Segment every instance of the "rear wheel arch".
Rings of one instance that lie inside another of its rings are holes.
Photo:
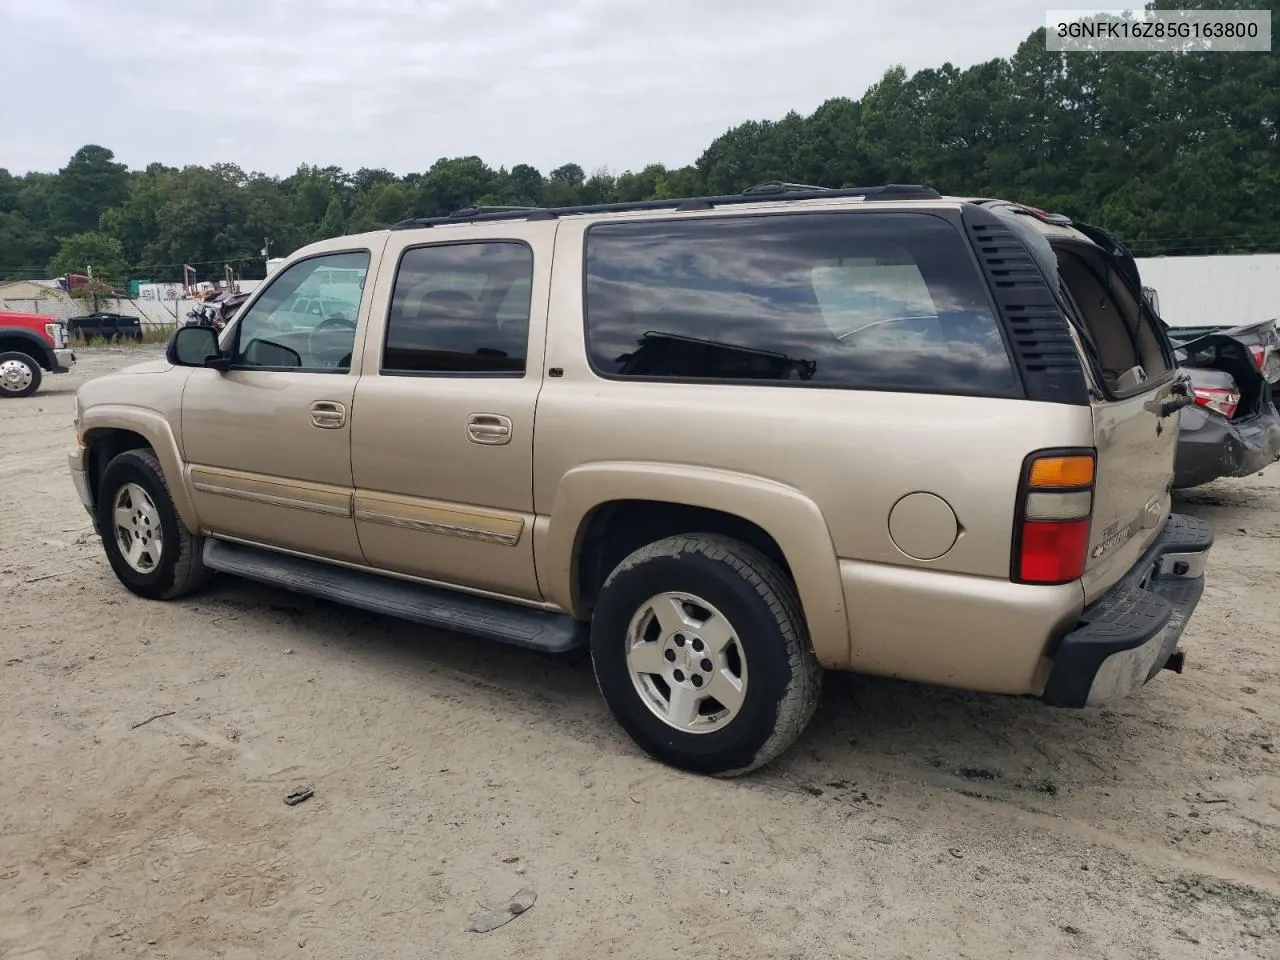
[[[673,536],[695,534],[717,534],[735,539],[754,547],[779,566],[789,578],[795,580],[783,551],[771,534],[754,522],[718,509],[666,501],[629,499],[610,501],[597,505],[583,520],[576,540],[579,545],[575,553],[575,588],[578,599],[587,608],[593,608],[600,589],[609,575],[619,563],[640,547]]]
[[[824,667],[846,668],[850,661],[850,635],[839,563],[826,521],[816,504],[797,489],[765,478],[710,468],[655,463],[601,462],[574,468],[560,479],[549,516],[538,517],[535,528],[535,553],[544,596],[584,620],[591,616],[591,584],[612,571],[608,559],[622,548],[598,542],[613,520],[622,519],[624,530],[634,526],[638,517],[656,519],[638,546],[670,536],[701,533],[732,537],[750,545],[774,562],[794,583],[817,658]]]

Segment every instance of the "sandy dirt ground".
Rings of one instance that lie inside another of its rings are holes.
[[[1136,696],[1112,708],[1057,712],[1033,701],[979,696],[876,679],[832,676],[810,731],[780,762],[744,780],[720,781],[681,774],[644,758],[609,719],[586,663],[564,663],[223,578],[194,599],[163,605],[134,598],[115,582],[66,474],[73,390],[80,382],[155,352],[100,347],[36,396],[0,406],[0,958],[479,958],[715,957],[719,958],[1280,957],[1280,469],[1184,495],[1178,508],[1214,521],[1218,533],[1204,598],[1185,638],[1187,673],[1164,673]],[[500,930],[468,933],[472,916],[530,886],[537,904]],[[298,783],[314,786],[315,797],[295,807],[281,801]]]

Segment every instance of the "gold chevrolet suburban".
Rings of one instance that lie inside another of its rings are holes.
[[[1179,410],[1191,401],[1162,327],[1146,305],[1134,259],[1104,231],[1005,200],[948,197],[916,185],[830,190],[774,182],[737,195],[570,208],[477,208],[314,244],[291,255],[223,330],[179,328],[161,359],[86,383],[77,394],[72,476],[119,581],[140,597],[175,600],[220,571],[437,627],[554,653],[588,645],[601,692],[619,723],[646,752],[677,767],[719,775],[746,772],[780,755],[801,733],[816,707],[823,669],[858,671],[1081,707],[1124,695],[1183,661],[1177,643],[1201,594],[1211,527],[1169,510]]]

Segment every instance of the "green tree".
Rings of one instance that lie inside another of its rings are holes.
[[[341,204],[339,198],[335,195],[330,201],[325,213],[316,231],[316,239],[326,239],[343,235],[345,228]]]
[[[273,255],[289,252],[310,237],[307,225],[296,224],[289,201],[277,179],[260,174],[249,175],[243,189],[243,221],[239,224],[244,244],[255,257],[265,241],[270,239]]]
[[[96,229],[103,211],[124,202],[129,196],[129,175],[126,165],[115,162],[112,150],[96,145],[87,145],[76,151],[67,164],[58,174],[54,186],[51,205],[52,227],[56,235],[67,235]]]
[[[500,187],[496,173],[477,156],[440,159],[425,173],[417,185],[417,199],[415,213],[424,216],[443,215],[474,204]]]
[[[21,180],[13,176],[8,169],[0,167],[0,213],[10,213],[16,208],[21,187]]]
[[[156,231],[143,253],[145,273],[166,279],[180,277],[182,263],[209,264],[212,272],[221,272],[221,263],[241,261],[255,256],[262,239],[248,236],[246,202],[248,179],[239,169],[229,165],[220,165],[213,168],[190,166],[161,179]]]
[[[378,185],[383,184],[395,183],[398,179],[393,173],[384,169],[360,168],[350,178],[353,190],[357,199],[365,195]]]
[[[104,283],[121,284],[130,274],[129,266],[124,257],[123,247],[118,239],[98,232],[86,232],[67,237],[61,243],[58,252],[47,265],[49,274],[56,277],[74,273],[81,274],[92,270],[93,278]]]
[[[395,182],[384,182],[376,184],[358,199],[347,227],[350,233],[360,233],[385,228],[412,215],[415,201],[414,192],[407,184]]]
[[[43,273],[47,258],[40,260],[43,246],[36,231],[21,212],[0,212],[0,280],[37,276]]]
[[[534,167],[524,164],[516,164],[509,173],[507,180],[507,194],[513,204],[540,206],[544,201],[544,180],[540,172]]]
[[[617,194],[617,179],[608,168],[600,168],[591,174],[584,182],[581,193],[582,203],[587,204],[597,204],[614,202],[618,199]]]
[[[148,245],[160,232],[160,211],[166,195],[167,180],[178,171],[153,163],[144,171],[133,176],[129,197],[126,201],[103,212],[99,221],[99,231],[119,239],[127,259],[133,263],[141,263]]]
[[[550,174],[544,189],[544,202],[549,206],[556,207],[577,205],[583,202],[583,190],[585,183],[585,173],[579,165],[570,163],[553,170]]]
[[[330,201],[340,196],[330,171],[304,164],[290,177],[283,181],[281,187],[290,200],[293,221],[299,232],[309,240],[315,238],[318,227],[329,207]]]

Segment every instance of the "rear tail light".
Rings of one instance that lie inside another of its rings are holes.
[[[1259,371],[1264,372],[1267,358],[1267,347],[1260,345],[1249,345],[1248,350]]]
[[[1068,451],[1048,451],[1031,455],[1025,463],[1016,511],[1011,578],[1017,582],[1035,584],[1060,584],[1075,581],[1083,575],[1087,560],[1097,459],[1092,451],[1072,450]]]
[[[1195,402],[1200,405],[1219,413],[1228,419],[1233,417],[1239,404],[1240,396],[1238,391],[1224,388],[1194,387]]]

